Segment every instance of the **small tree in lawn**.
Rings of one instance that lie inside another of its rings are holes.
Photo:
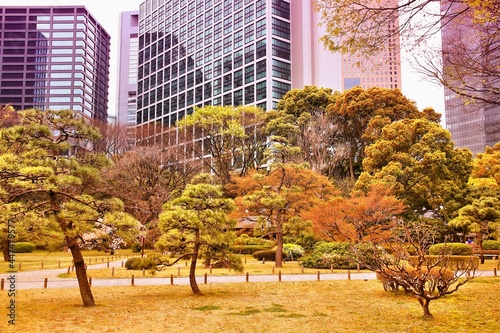
[[[179,256],[172,262],[161,262],[165,266],[171,266],[183,259],[191,259],[189,278],[191,288],[194,294],[203,295],[197,284],[195,273],[197,262],[203,247],[208,251],[222,249],[232,242],[234,221],[228,220],[226,216],[236,208],[232,199],[223,198],[222,186],[214,184],[212,177],[206,174],[200,174],[194,178],[191,184],[187,185],[181,196],[165,204],[159,218],[159,227],[163,234],[159,240],[165,249]]]
[[[434,319],[429,308],[430,302],[455,292],[468,281],[474,278],[476,266],[473,258],[452,262],[449,253],[444,252],[436,256],[430,257],[426,255],[427,250],[434,242],[439,233],[427,219],[421,218],[420,220],[408,222],[403,220],[394,222],[392,230],[393,238],[383,243],[364,243],[364,246],[353,246],[353,251],[359,263],[370,270],[376,272],[379,278],[387,285],[397,290],[400,286],[408,293],[413,294],[419,302],[424,312],[423,318]],[[392,255],[388,255],[385,251],[381,250],[382,246],[391,250]]]

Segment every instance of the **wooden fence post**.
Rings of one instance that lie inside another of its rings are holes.
[[[320,271],[317,271],[317,281],[320,281]]]
[[[204,276],[204,284],[207,284],[207,273],[205,273]]]
[[[282,271],[278,271],[278,281],[281,282],[282,281],[281,272]]]
[[[44,289],[46,289],[48,284],[48,278],[45,278],[44,281]]]
[[[0,290],[4,290],[4,287],[5,281],[3,277],[0,281]]]
[[[350,270],[347,271],[347,276],[348,280],[351,280],[351,277]]]
[[[174,285],[174,278],[172,273],[170,276],[171,285]]]
[[[89,276],[89,286],[92,287],[92,278],[93,277]]]
[[[249,282],[249,274],[247,271],[246,276],[246,282]]]
[[[131,286],[134,286],[134,275],[132,275],[131,278]]]
[[[112,275],[114,278],[114,267],[112,267]]]

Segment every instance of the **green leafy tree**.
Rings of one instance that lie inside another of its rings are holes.
[[[494,234],[500,230],[500,142],[493,147],[487,147],[484,153],[477,155],[474,160],[474,168],[469,180],[470,196],[470,202],[459,210],[458,216],[450,222],[450,225],[463,228],[477,235],[477,244],[480,250],[482,264],[484,263],[483,246],[483,241],[486,235]]]
[[[371,185],[379,183],[393,189],[394,195],[408,207],[404,215],[410,220],[414,220],[426,214],[432,214],[433,218],[445,224],[455,217],[457,212],[466,202],[465,198],[468,178],[472,170],[472,155],[468,149],[455,149],[449,132],[436,123],[423,119],[405,119],[384,127],[380,138],[366,149],[366,157],[363,162],[364,170],[356,184],[355,189],[367,192]]]
[[[312,170],[330,175],[335,164],[336,157],[341,150],[338,145],[334,148],[332,144],[337,131],[326,111],[328,105],[334,102],[337,92],[333,93],[331,89],[327,88],[319,88],[315,86],[307,86],[302,89],[293,89],[286,93],[279,102],[275,111],[269,111],[267,114],[267,125],[266,129],[268,134],[275,136],[275,140],[281,137],[281,143],[285,139],[300,148],[301,160],[306,162],[310,165]]]
[[[439,116],[431,110],[426,110],[426,112],[420,112],[413,101],[411,101],[402,94],[400,90],[374,87],[366,89],[359,87],[355,87],[343,92],[337,96],[334,103],[329,105],[327,110],[334,124],[337,126],[339,134],[337,136],[336,144],[347,146],[348,153],[345,158],[347,161],[347,174],[353,181],[362,170],[361,164],[365,156],[365,148],[380,136],[384,126],[403,119],[410,118],[421,118],[432,117],[439,119]]]
[[[163,234],[159,241],[163,248],[178,256],[173,262],[163,262],[165,266],[170,266],[181,260],[191,259],[189,278],[191,288],[194,294],[203,295],[196,282],[196,268],[197,262],[203,248],[207,251],[217,251],[225,248],[232,242],[234,235],[232,231],[235,223],[226,216],[236,208],[233,200],[224,198],[221,186],[215,184],[211,176],[206,174],[200,174],[186,187],[181,196],[165,204],[159,218],[159,227]]]
[[[266,147],[266,139],[261,130],[264,117],[264,111],[254,106],[240,106],[235,108],[227,106],[208,106],[201,108],[196,108],[192,114],[188,115],[178,122],[177,126],[183,130],[187,138],[191,138],[195,141],[191,149],[195,157],[201,159],[204,166],[216,175],[225,186],[230,180],[232,172],[237,172],[241,175],[246,174],[249,169],[255,168],[263,164],[263,153]]]
[[[39,229],[57,226],[72,254],[81,295],[84,306],[94,306],[95,302],[87,278],[84,260],[80,250],[84,237],[94,239],[91,235],[108,228],[107,238],[116,240],[122,232],[131,233],[138,230],[136,220],[120,213],[123,208],[119,200],[97,200],[88,194],[89,184],[98,179],[98,170],[89,161],[100,160],[90,158],[84,152],[84,147],[77,147],[78,143],[98,137],[99,133],[84,120],[81,115],[68,110],[54,111],[27,110],[19,112],[20,124],[0,130],[0,201],[3,220],[21,224],[32,223]]]

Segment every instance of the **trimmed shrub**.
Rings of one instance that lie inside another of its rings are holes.
[[[302,266],[310,268],[323,268],[352,269],[356,268],[353,256],[351,253],[349,243],[333,242],[318,242],[314,248],[311,254],[302,259]]]
[[[223,259],[216,262],[211,266],[214,268],[230,268],[235,270],[239,272],[243,272],[244,267],[243,265],[243,261],[241,257],[233,254],[230,254],[229,256]]]
[[[482,245],[484,250],[500,250],[500,241],[494,240],[485,240],[487,241],[483,241]]]
[[[129,258],[125,263],[125,267],[129,270],[134,270],[151,269],[155,267],[156,263],[154,259],[147,257],[132,257],[134,258]]]
[[[263,245],[263,246],[272,244],[270,240],[256,237],[251,237],[245,234],[242,234],[235,240],[234,245]]]
[[[472,247],[466,244],[462,243],[438,243],[440,244],[435,244],[430,247],[428,251],[429,255],[455,255],[464,256],[473,255],[473,251]]]
[[[244,254],[252,254],[257,251],[266,250],[272,249],[270,245],[234,245],[230,247],[230,251],[233,253]]]
[[[450,269],[454,269],[458,270],[462,269],[466,267],[472,262],[473,267],[477,268],[479,263],[479,258],[471,255],[453,255],[447,256],[443,259],[443,255],[429,255],[425,257],[424,266],[428,267],[429,266],[434,266],[439,259],[442,262],[437,266],[442,266]],[[418,264],[419,258],[418,256],[413,256],[408,258],[412,266],[416,266]]]
[[[133,243],[131,247],[131,249],[133,253],[137,253],[141,252],[142,248],[140,244],[138,243]]]
[[[17,253],[30,253],[36,249],[36,245],[34,243],[28,242],[15,242],[14,245],[14,252]]]
[[[305,251],[304,250],[301,245],[293,244],[284,244],[283,247],[283,255],[286,260],[296,260],[301,257],[302,257]]]
[[[259,260],[263,260],[272,261],[276,260],[276,250],[270,249],[268,250],[263,250],[254,252],[252,255],[255,259]]]

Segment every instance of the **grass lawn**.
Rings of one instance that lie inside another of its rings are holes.
[[[94,287],[93,292],[98,306],[83,309],[77,288],[64,289],[19,290],[16,298],[17,310],[16,332],[212,332],[269,332],[312,332],[316,333],[331,332],[399,332],[462,332],[495,333],[500,331],[500,278],[477,278],[463,286],[457,293],[432,302],[430,308],[436,320],[430,321],[421,319],[422,311],[416,299],[410,296],[384,292],[379,281],[343,281],[217,284],[200,286],[205,296],[193,296],[189,286],[131,287]],[[0,332],[6,332],[7,320],[3,313],[8,300],[3,292],[0,297]]]

